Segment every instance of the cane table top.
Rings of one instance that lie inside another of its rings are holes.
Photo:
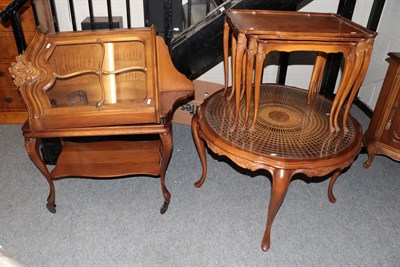
[[[330,132],[329,123],[329,114],[332,104],[329,100],[318,95],[311,104],[307,104],[307,91],[293,87],[271,84],[261,84],[260,109],[254,131],[250,131],[248,127],[244,130],[242,127],[245,109],[242,103],[241,107],[238,126],[235,131],[230,131],[235,115],[235,101],[227,101],[220,91],[207,98],[200,109],[200,113],[213,133],[216,136],[231,147],[256,155],[273,158],[279,161],[280,159],[299,161],[310,161],[334,158],[359,143],[359,138],[361,131],[359,123],[349,116],[347,120],[348,133],[340,132]]]

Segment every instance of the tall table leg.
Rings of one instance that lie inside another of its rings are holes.
[[[224,71],[225,83],[225,87],[223,93],[225,95],[227,91],[228,86],[229,72],[228,60],[229,56],[229,42],[230,32],[230,28],[227,22],[224,23],[223,42],[223,46],[224,66]]]
[[[235,112],[234,121],[230,130],[231,132],[234,131],[237,125],[239,118],[241,89],[242,75],[243,60],[246,49],[247,43],[247,39],[245,35],[240,33],[239,32],[237,39],[236,55],[234,68],[235,76],[233,81],[235,86],[231,89],[236,91],[235,92]]]
[[[254,64],[255,57],[257,53],[257,48],[258,46],[257,41],[254,37],[249,39],[248,47],[246,55],[247,56],[246,65],[246,69],[245,88],[246,95],[245,104],[245,115],[244,122],[242,128],[244,129],[246,128],[250,110],[251,103],[252,87],[252,78],[253,74]]]
[[[339,94],[339,88],[338,91],[336,98],[339,96],[339,101],[336,110],[334,114],[334,119],[336,131],[340,130],[339,129],[339,124],[338,120],[340,111],[346,100],[349,94],[352,90],[353,88],[355,89],[354,85],[356,80],[360,77],[360,71],[362,64],[362,59],[363,55],[359,53],[361,52],[359,47],[357,47],[350,57],[351,57],[352,65],[351,74],[346,84],[347,85],[343,87],[343,91]],[[343,129],[346,134],[348,131],[347,125],[344,122]],[[346,119],[347,120],[347,116],[344,116]],[[363,50],[362,53],[364,52]]]
[[[168,129],[168,131],[164,133],[160,134],[161,144],[161,151],[160,151],[162,156],[161,163],[161,171],[160,178],[162,191],[164,198],[164,202],[160,209],[160,213],[163,214],[167,211],[170,201],[171,194],[170,193],[166,187],[165,182],[165,176],[167,167],[171,156],[172,150],[172,134],[170,129]]]
[[[251,126],[249,130],[254,132],[257,119],[257,117],[259,109],[259,104],[261,85],[262,74],[264,65],[264,63],[267,53],[268,55],[268,50],[267,45],[260,44],[259,43],[257,47],[256,60],[255,66],[254,83],[254,111],[253,118]]]
[[[40,157],[39,144],[37,138],[25,138],[25,147],[28,155],[32,161],[45,177],[49,185],[50,191],[47,199],[47,203],[46,205],[48,209],[51,213],[56,213],[55,196],[55,189],[52,177],[47,168],[41,156]]]
[[[313,100],[315,95],[319,93],[322,81],[324,71],[327,59],[327,54],[323,52],[317,52],[314,67],[311,78],[310,82],[308,98],[308,104],[310,104],[312,100]]]
[[[200,188],[205,181],[206,177],[207,169],[207,162],[205,149],[204,142],[200,139],[198,131],[199,131],[198,124],[198,119],[199,119],[197,114],[195,114],[192,120],[191,124],[192,132],[195,144],[201,161],[202,169],[202,174],[200,178],[196,183],[195,181],[195,186],[196,188]]]
[[[272,187],[267,220],[266,228],[262,242],[261,247],[263,251],[267,251],[270,247],[270,237],[271,227],[275,217],[284,199],[289,186],[290,181],[293,174],[291,170],[279,169],[275,169],[273,173],[272,182]]]
[[[350,53],[346,54],[344,52],[344,68],[341,80],[338,87],[336,95],[333,101],[331,110],[329,118],[330,127],[330,131],[333,132],[337,131],[336,132],[340,131],[340,129],[338,125],[336,113],[340,114],[339,113],[341,109],[340,104],[339,104],[341,99],[343,95],[346,90],[346,88],[351,86],[350,80],[355,61],[355,54],[352,50]]]
[[[348,116],[349,112],[354,99],[357,94],[368,69],[368,66],[370,62],[372,52],[372,48],[374,41],[372,40],[368,40],[368,41],[363,43],[360,54],[363,54],[357,56],[361,58],[362,62],[358,75],[354,83],[353,88],[351,92],[348,100],[346,106],[343,117],[343,126],[346,131],[347,129],[346,123]]]

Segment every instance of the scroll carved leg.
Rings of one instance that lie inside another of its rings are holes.
[[[284,199],[289,186],[290,181],[292,176],[292,170],[276,169],[273,174],[272,181],[272,188],[269,206],[268,213],[266,228],[262,242],[261,247],[263,251],[267,251],[270,247],[270,237],[271,227],[275,217]]]
[[[331,203],[335,203],[336,201],[336,199],[333,193],[333,187],[337,179],[341,173],[342,171],[342,169],[337,169],[334,173],[330,180],[328,188],[328,198]]]
[[[53,180],[40,154],[39,149],[39,144],[37,138],[25,138],[25,147],[28,154],[28,155],[32,161],[45,177],[49,185],[50,192],[49,193],[46,206],[51,213],[56,213],[55,196],[55,189],[54,185]]]
[[[200,138],[198,132],[199,131],[198,126],[198,119],[199,119],[197,114],[195,114],[192,120],[191,124],[192,132],[195,144],[201,161],[202,169],[202,174],[199,180],[194,184],[196,188],[200,188],[205,181],[206,177],[207,169],[207,162],[205,148],[204,143]]]
[[[165,176],[167,167],[171,156],[172,150],[172,134],[170,130],[165,133],[160,134],[161,144],[161,153],[162,157],[161,164],[161,173],[160,177],[162,192],[165,200],[163,204],[160,209],[160,213],[163,214],[167,211],[170,201],[171,194],[170,193],[166,187],[165,182]]]

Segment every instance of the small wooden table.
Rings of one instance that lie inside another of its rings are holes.
[[[256,56],[256,68],[254,76],[254,88],[255,94],[254,101],[258,101],[263,66],[267,53],[274,51],[284,52],[303,51],[317,51],[316,62],[309,86],[309,98],[320,91],[319,90],[328,53],[342,53],[344,57],[344,68],[341,81],[332,108],[332,114],[330,123],[331,131],[339,131],[338,115],[341,108],[347,99],[347,104],[344,118],[346,118],[357,92],[366,73],[372,51],[373,42],[376,33],[368,30],[361,26],[336,14],[308,12],[275,11],[255,10],[241,10],[231,9],[226,11],[224,30],[225,90],[228,85],[228,53],[230,35],[232,42],[232,89],[229,99],[235,95],[236,107],[236,115],[232,130],[236,127],[239,112],[240,94],[241,88],[244,86],[247,94],[246,111],[248,117],[250,97],[252,89],[253,64]],[[251,129],[254,129],[254,125],[258,111],[258,106],[255,102],[254,109],[254,117]],[[345,122],[342,127],[347,131]]]
[[[332,192],[333,186],[341,171],[350,165],[361,149],[362,132],[359,123],[350,116],[345,121],[350,132],[330,132],[329,119],[329,112],[333,102],[317,95],[311,105],[307,103],[307,91],[297,88],[278,85],[269,85],[263,84],[260,99],[260,112],[256,122],[254,131],[240,130],[230,131],[235,117],[235,101],[226,101],[223,90],[217,92],[207,98],[199,108],[192,121],[192,131],[197,149],[199,153],[203,170],[201,178],[194,185],[200,188],[206,179],[207,165],[204,143],[216,154],[226,156],[239,166],[254,171],[260,169],[266,170],[272,175],[272,187],[266,227],[261,247],[265,251],[269,249],[271,226],[288,189],[291,179],[295,174],[302,173],[311,177],[316,176],[322,176],[334,172],[329,185],[328,192],[329,199],[333,204],[336,200]],[[244,107],[240,111],[239,122],[243,124],[244,112]],[[340,111],[341,119],[344,111]]]
[[[266,227],[261,247],[265,252],[270,246],[270,232],[273,221],[284,198],[293,175],[302,173],[311,177],[322,176],[333,173],[328,190],[329,201],[336,202],[331,189],[343,169],[351,165],[361,148],[362,132],[359,123],[349,115],[351,105],[365,75],[370,59],[375,33],[335,14],[270,11],[245,10],[226,10],[226,18],[224,29],[225,88],[206,99],[192,120],[192,130],[203,168],[202,177],[196,182],[195,187],[199,187],[205,182],[207,166],[204,143],[217,154],[226,156],[239,166],[251,170],[265,169],[272,175],[272,189]],[[288,52],[299,51],[316,51],[316,60],[308,91],[293,87],[270,84],[262,84],[261,79],[265,56],[272,51]],[[345,61],[344,72],[335,98],[331,101],[319,95],[324,68],[328,53],[343,53]],[[232,87],[228,87],[228,54],[230,37],[232,50]],[[250,128],[246,128],[249,117],[253,117]],[[254,61],[255,65],[254,83],[252,82]],[[346,108],[341,108],[347,101]]]

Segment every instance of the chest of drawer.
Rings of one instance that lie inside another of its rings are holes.
[[[26,107],[19,92],[16,88],[12,90],[10,89],[6,89],[0,88],[0,111],[15,110],[26,110]]]
[[[12,32],[5,32],[1,33],[0,31],[0,51],[1,51],[0,55],[0,59],[10,59],[14,60],[15,57],[19,54],[15,42],[14,36]],[[33,38],[33,32],[24,32],[25,36],[25,40],[28,45]]]
[[[28,7],[30,6],[25,6],[20,9],[19,13],[23,30],[27,32],[29,31],[32,32],[34,31],[36,26],[34,16],[32,11],[33,10]],[[12,26],[11,26],[10,22],[4,22],[0,24],[0,33],[3,32],[13,32]],[[0,10],[3,10],[7,6],[0,4]]]
[[[15,87],[13,80],[10,73],[9,73],[8,69],[11,65],[12,64],[8,61],[4,61],[0,60],[0,87]]]

